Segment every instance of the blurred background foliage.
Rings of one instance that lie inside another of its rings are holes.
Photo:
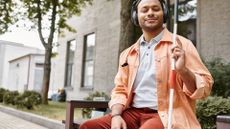
[[[196,114],[200,123],[201,123],[202,129],[216,129],[216,119],[218,115],[230,115],[230,63],[225,63],[222,59],[218,58],[214,59],[215,60],[205,62],[205,64],[211,73],[214,80],[214,84],[212,89],[211,96],[204,100],[198,100],[197,105]]]

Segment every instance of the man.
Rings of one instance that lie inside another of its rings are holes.
[[[193,44],[188,40],[180,36],[177,36],[177,44],[175,47],[172,42],[172,34],[162,25],[166,22],[167,16],[167,9],[163,0],[138,0],[134,2],[132,10],[132,20],[134,23],[142,28],[143,34],[136,43],[121,53],[118,72],[115,78],[115,87],[112,92],[111,99],[109,106],[112,111],[112,113],[96,119],[87,121],[80,126],[80,129],[159,129],[163,129],[167,127],[167,122],[169,99],[169,83],[171,71],[170,66],[172,58],[175,58],[176,74],[176,84],[173,103],[172,125],[174,129],[201,129],[200,125],[195,115],[195,100],[204,98],[209,95],[213,83],[213,79],[207,69],[203,64]]]

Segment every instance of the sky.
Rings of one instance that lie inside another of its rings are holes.
[[[7,32],[5,33],[0,35],[0,40],[4,40],[13,42],[18,43],[25,44],[23,45],[34,47],[41,49],[45,49],[44,48],[41,42],[40,41],[38,33],[36,30],[32,31],[28,31],[26,28],[20,27],[16,27],[16,25],[19,26],[28,25],[28,26],[32,25],[29,21],[23,20],[21,20],[19,21],[15,24],[9,27],[9,31],[11,32]],[[22,11],[21,9],[20,11]]]
[[[18,43],[25,44],[23,45],[34,47],[41,49],[45,49],[44,48],[40,41],[38,33],[35,31],[28,31],[24,29],[20,28],[14,28],[13,27],[12,32],[8,32],[4,34],[0,35],[0,40],[4,40],[13,42]]]

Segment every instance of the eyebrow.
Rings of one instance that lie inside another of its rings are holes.
[[[162,7],[160,5],[154,4],[151,5],[147,4],[143,4],[143,6],[142,4],[140,8],[147,8],[158,7]]]

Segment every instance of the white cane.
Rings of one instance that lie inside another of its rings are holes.
[[[170,86],[169,104],[168,115],[168,126],[167,126],[168,128],[166,129],[171,129],[172,127],[172,118],[173,106],[173,102],[174,90],[176,82],[175,83],[176,75],[175,64],[175,60],[173,57],[171,64],[171,68],[172,72],[171,70]],[[174,21],[173,36],[173,43],[174,47],[176,45],[176,41],[177,27],[177,14],[178,4],[178,0],[174,0]]]

